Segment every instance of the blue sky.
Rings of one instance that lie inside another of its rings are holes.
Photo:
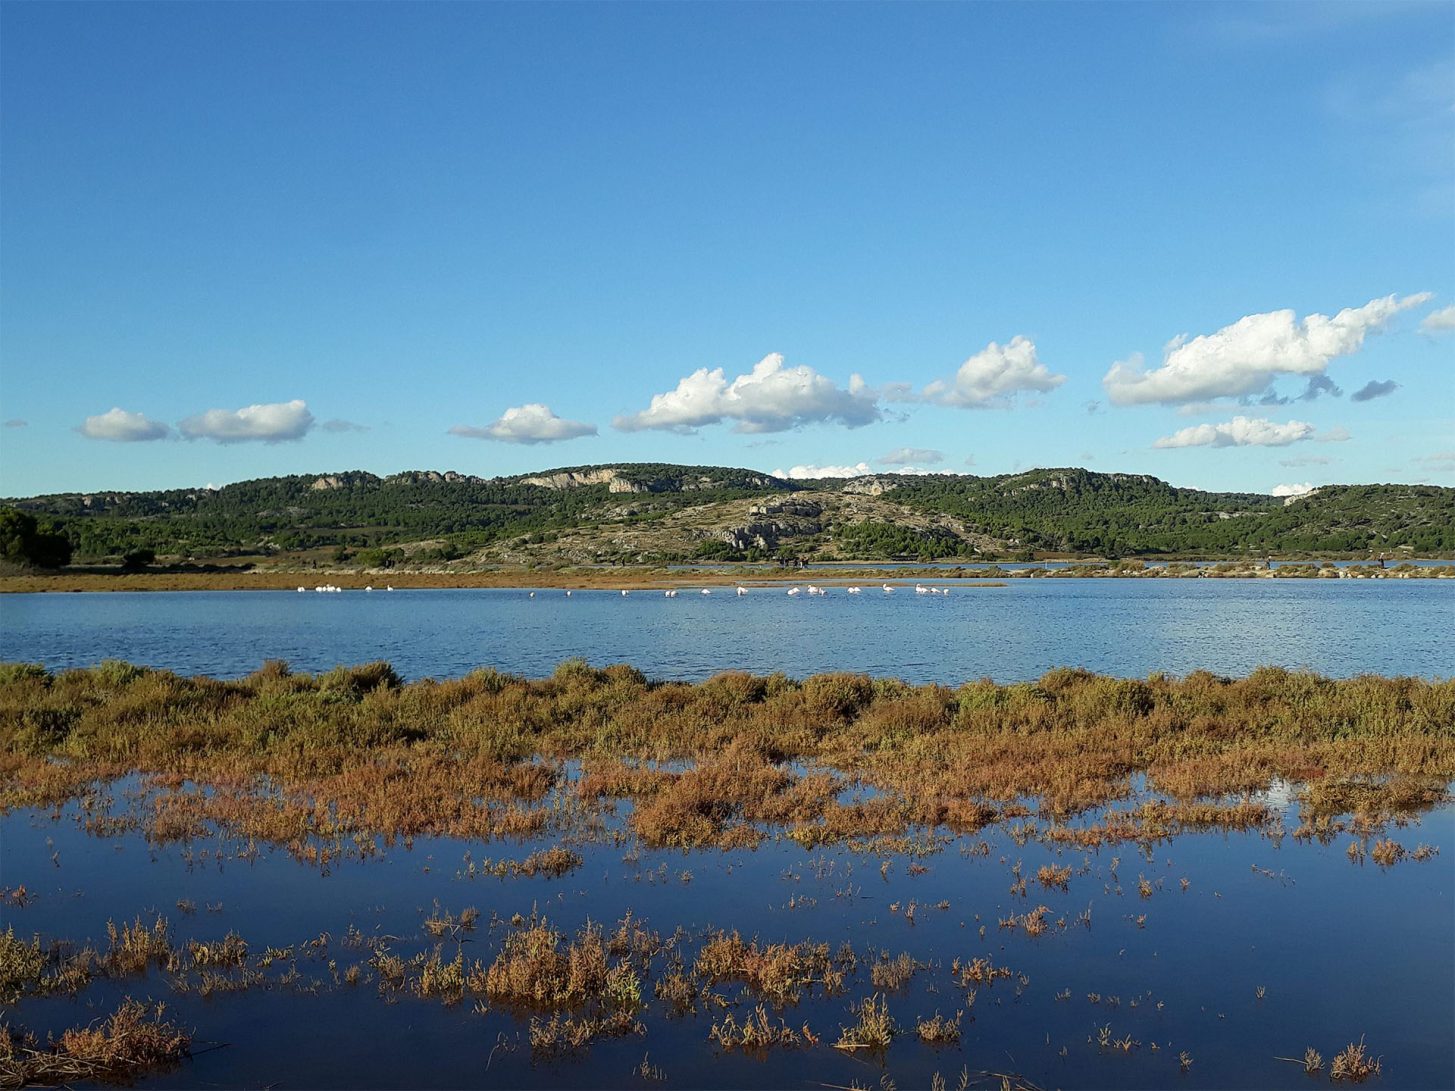
[[[1154,474],[1181,485],[1258,491],[1329,482],[1455,480],[1455,8],[1447,4],[1143,5],[10,4],[0,9],[0,493],[174,487],[296,472],[437,468],[489,475],[620,460],[999,473],[1047,464]]]

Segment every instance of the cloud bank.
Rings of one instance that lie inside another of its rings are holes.
[[[739,433],[763,433],[783,431],[814,423],[840,423],[852,429],[881,419],[878,396],[859,375],[851,375],[847,388],[840,388],[832,380],[806,366],[785,367],[781,353],[765,356],[748,372],[728,381],[722,368],[698,370],[680,380],[676,388],[653,396],[646,410],[616,417],[613,427],[628,432],[652,429],[689,433],[703,426],[731,420]]]
[[[910,466],[916,464],[934,465],[944,461],[944,453],[937,450],[906,447],[901,447],[882,456],[877,460],[881,465],[890,466]]]
[[[965,361],[951,378],[930,383],[917,398],[908,398],[946,406],[966,408],[1007,407],[1019,393],[1050,392],[1066,381],[1066,375],[1053,373],[1039,360],[1034,342],[1019,334],[1004,346],[994,342]]]
[[[824,478],[850,478],[868,475],[874,473],[867,462],[861,462],[852,466],[818,465],[796,465],[787,469],[779,468],[772,471],[772,476],[792,480],[808,480]]]
[[[222,444],[251,442],[276,443],[301,439],[314,425],[315,421],[304,401],[296,399],[285,403],[255,404],[235,410],[214,409],[183,419],[178,426],[183,435],[190,439],[207,438]]]
[[[88,438],[113,442],[141,442],[165,439],[170,433],[170,428],[164,423],[152,420],[140,413],[131,412],[115,407],[105,413],[89,417],[79,426],[78,431]]]
[[[1267,390],[1277,375],[1321,375],[1332,359],[1359,351],[1367,335],[1384,328],[1398,313],[1429,301],[1430,292],[1399,298],[1394,294],[1333,315],[1310,314],[1300,321],[1290,309],[1246,316],[1216,332],[1189,339],[1185,334],[1167,343],[1161,367],[1147,369],[1139,356],[1112,365],[1102,382],[1111,401],[1118,405],[1173,404],[1218,398],[1257,395]]]
[[[499,419],[484,427],[457,425],[449,429],[450,434],[467,438],[473,438],[528,445],[551,443],[597,434],[597,427],[592,424],[564,419],[556,415],[545,403],[528,403],[523,406],[508,408]]]
[[[1315,490],[1316,486],[1309,482],[1301,483],[1278,484],[1273,487],[1270,494],[1275,497],[1295,497],[1307,495]]]
[[[1225,423],[1196,425],[1157,439],[1152,446],[1156,448],[1255,446],[1284,446],[1314,437],[1314,426],[1305,422],[1294,420],[1279,424],[1265,419],[1238,416]]]

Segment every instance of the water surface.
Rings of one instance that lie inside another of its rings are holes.
[[[909,585],[888,596],[871,584],[857,597],[834,587],[825,597],[787,596],[782,588],[756,588],[741,598],[720,587],[710,596],[685,588],[675,600],[650,592],[519,590],[399,590],[391,593],[199,592],[12,594],[0,596],[0,659],[37,661],[53,668],[89,665],[110,657],[190,673],[239,677],[269,658],[281,658],[306,671],[385,658],[407,677],[460,675],[481,665],[537,677],[572,655],[597,663],[630,662],[652,677],[697,680],[727,668],[802,675],[841,669],[950,685],[987,675],[1001,682],[1032,679],[1055,667],[1072,666],[1123,676],[1202,669],[1237,676],[1264,664],[1311,669],[1333,677],[1370,673],[1448,677],[1455,665],[1447,635],[1455,609],[1455,581],[1161,580],[1133,579],[1008,581],[1000,587],[956,587],[949,596],[916,595]]]

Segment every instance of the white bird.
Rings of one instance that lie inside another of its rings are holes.
[[[747,588],[739,585],[736,589],[736,595],[740,596],[744,596],[748,593]]]
[[[567,597],[571,597],[572,593],[573,592],[569,589],[568,588],[565,592],[565,596]]]
[[[307,590],[304,586],[300,586],[297,588],[297,592],[303,593]]]
[[[528,597],[532,599],[535,597],[535,592],[531,590]]]
[[[895,592],[895,588],[887,583],[882,585],[882,591],[886,594],[891,594]]]
[[[847,593],[849,594],[856,595],[861,594],[861,588],[856,586],[852,586],[847,588]]]
[[[629,591],[623,588],[620,593],[623,598],[629,595]]]
[[[791,588],[786,592],[790,596],[795,596],[801,594],[801,588],[796,586]]]
[[[395,589],[390,585],[386,587],[386,591],[391,592]]]
[[[916,583],[915,588],[916,594],[926,594],[930,593],[929,589]]]
[[[708,588],[704,588],[700,590],[700,594],[705,595],[711,595],[712,591]]]
[[[819,588],[813,585],[808,585],[807,590],[808,594],[812,596],[822,595],[826,593]]]
[[[373,590],[372,586],[366,586],[364,590],[367,592],[372,592]]]

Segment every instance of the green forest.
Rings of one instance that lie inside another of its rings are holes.
[[[733,552],[711,543],[710,532],[726,501],[864,492],[865,479],[788,481],[744,469],[658,464],[574,467],[492,479],[417,470],[385,477],[359,471],[266,478],[210,489],[55,494],[0,502],[14,512],[16,544],[25,539],[35,558],[14,547],[15,559],[53,565],[69,553],[73,563],[102,563],[152,554],[168,561],[326,552],[333,560],[377,565],[409,560],[418,564],[464,558],[483,546],[508,539],[525,547],[552,541],[560,532],[649,522],[689,510],[700,513],[704,536],[667,560],[701,557],[735,560]],[[829,524],[810,546],[818,555],[860,560],[928,560],[994,556],[971,546],[970,534],[996,539],[1007,557],[1037,552],[1118,557],[1188,555],[1211,557],[1298,553],[1455,553],[1455,489],[1410,485],[1331,485],[1291,503],[1267,495],[1186,490],[1145,475],[1107,474],[1072,468],[983,477],[963,475],[880,475],[872,482],[880,500],[892,502],[906,519],[866,519]]]

